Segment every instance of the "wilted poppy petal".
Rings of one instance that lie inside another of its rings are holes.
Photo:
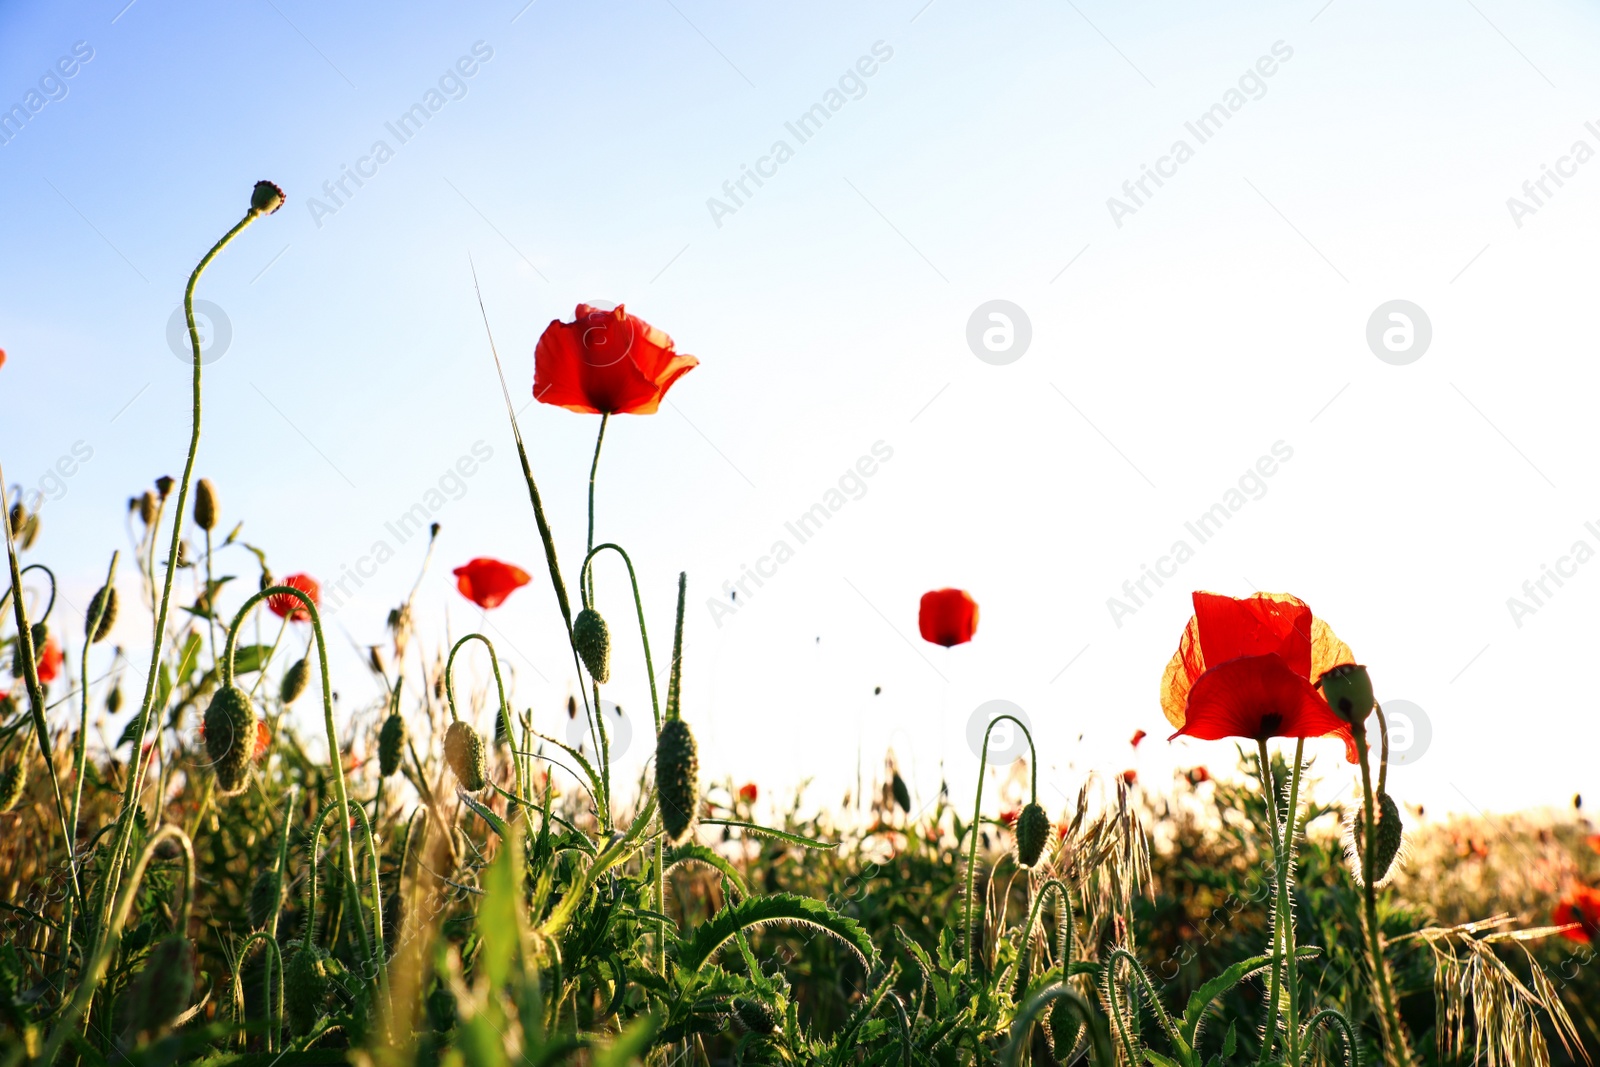
[[[1261,739],[1267,737],[1317,737],[1336,732],[1344,725],[1308,680],[1294,672],[1277,655],[1268,655],[1238,657],[1208,670],[1192,687],[1188,700],[1185,726],[1171,736],[1185,735],[1209,741],[1228,738]]]

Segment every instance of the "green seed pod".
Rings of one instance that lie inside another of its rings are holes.
[[[590,608],[583,608],[575,619],[573,625],[573,639],[574,645],[587,670],[596,683],[605,684],[609,679],[609,663],[610,639],[607,625],[598,612]]]
[[[1397,804],[1386,792],[1377,796],[1379,810],[1374,846],[1374,885],[1382,887],[1394,871],[1403,847],[1403,824]],[[1366,843],[1364,810],[1358,808],[1350,822],[1346,840],[1347,853],[1355,880],[1359,886],[1365,884],[1363,873]]]
[[[136,501],[136,507],[141,521],[147,528],[155,522],[157,501],[155,495],[147,489]]]
[[[11,811],[20,799],[25,788],[27,780],[27,762],[24,754],[0,768],[0,813]]]
[[[1321,675],[1317,683],[1330,706],[1341,719],[1352,724],[1364,722],[1374,706],[1375,701],[1372,685],[1366,667],[1353,664],[1344,664],[1335,667]]]
[[[168,497],[175,482],[173,478],[169,476],[164,475],[157,478],[154,483],[161,499],[163,501]]]
[[[386,718],[381,728],[379,742],[379,760],[380,772],[383,777],[388,777],[397,772],[401,764],[407,738],[407,731],[405,721],[401,715],[394,713]]]
[[[1015,828],[1015,840],[1018,864],[1026,869],[1037,865],[1048,841],[1051,827],[1049,818],[1042,807],[1034,801],[1022,807]]]
[[[86,636],[90,637],[91,643],[98,643],[108,636],[117,619],[119,602],[116,587],[108,585],[103,587],[96,592],[91,600],[86,619]],[[88,634],[88,627],[98,615],[99,621],[92,634]]]
[[[896,771],[893,776],[891,787],[895,801],[905,813],[909,814],[911,809],[911,798],[907,784],[901,775]]]
[[[252,884],[248,900],[248,919],[252,929],[264,929],[281,907],[283,898],[283,888],[280,882],[278,872],[272,868],[265,868],[257,875]]]
[[[1053,1002],[1047,1017],[1046,1029],[1052,1052],[1058,1062],[1065,1062],[1074,1050],[1080,1039],[1082,1031],[1082,1021],[1065,998],[1058,998]]]
[[[248,694],[237,686],[229,685],[218,689],[204,714],[205,746],[223,796],[241,793],[248,779],[248,771],[256,739],[256,720],[254,708]]]
[[[780,1017],[776,1009],[761,999],[753,998],[738,997],[734,998],[735,1020],[746,1031],[762,1035],[772,1035],[778,1028]]]
[[[113,688],[107,695],[105,703],[105,707],[108,714],[114,715],[118,713],[122,705],[123,697],[120,685]]]
[[[177,1017],[190,1006],[194,992],[195,948],[188,938],[180,934],[172,934],[159,940],[151,950],[143,966],[119,1001],[129,1033],[155,1035],[165,1032]]]
[[[11,506],[10,514],[11,533],[13,537],[20,537],[29,518],[29,514],[22,502],[19,500]]]
[[[699,796],[698,783],[698,763],[696,743],[688,726],[680,717],[665,722],[658,737],[655,763],[656,783],[661,822],[670,843],[679,844],[689,836],[696,820]]]
[[[285,1007],[292,1031],[297,1034],[306,1034],[321,1016],[331,991],[331,980],[328,974],[325,954],[315,944],[298,944],[284,965],[284,987]]]
[[[481,735],[466,723],[458,720],[452,723],[447,730],[445,741],[445,754],[447,760],[462,786],[470,792],[482,790],[487,785],[485,742]]]
[[[273,182],[263,180],[256,183],[251,196],[251,210],[258,214],[271,214],[278,210],[285,201],[285,195],[282,189]]]
[[[384,899],[383,908],[383,932],[386,950],[392,955],[399,942],[399,937],[405,920],[406,910],[406,898],[397,888],[391,891]]]
[[[293,703],[306,690],[309,679],[309,665],[307,659],[303,657],[291,664],[284,674],[280,686],[280,700],[286,706]]]
[[[194,523],[203,530],[209,531],[215,528],[217,517],[217,500],[215,488],[209,479],[201,478],[196,485],[196,495],[193,511]]]

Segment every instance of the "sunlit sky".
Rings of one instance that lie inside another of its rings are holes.
[[[189,270],[268,177],[290,198],[219,257],[198,290],[225,317],[232,339],[205,369],[205,431],[197,471],[218,483],[224,524],[267,551],[274,570],[335,578],[384,541],[395,553],[328,622],[335,684],[349,713],[380,692],[358,656],[414,582],[423,539],[400,542],[385,524],[431,498],[443,532],[417,607],[428,645],[478,627],[494,639],[540,728],[560,734],[574,680],[471,282],[475,271],[571,584],[582,556],[588,467],[599,420],[531,402],[534,341],[580,301],[623,302],[701,360],[655,416],[613,418],[600,464],[596,533],[634,554],[664,686],[677,571],[689,572],[685,698],[707,773],[780,788],[811,776],[830,803],[892,744],[922,800],[933,797],[942,758],[958,796],[977,770],[965,723],[985,701],[1013,701],[1035,726],[1044,803],[1057,812],[1090,769],[1163,785],[1174,768],[1232,766],[1228,742],[1167,742],[1156,687],[1190,611],[1189,590],[1297,593],[1370,665],[1381,700],[1426,719],[1390,791],[1435,813],[1553,805],[1600,791],[1594,676],[1600,509],[1593,471],[1595,228],[1600,202],[1599,14],[1590,6],[1466,0],[1257,3],[880,3],[395,4],[365,12],[283,0],[214,5],[114,1],[0,6],[0,108],[20,107],[0,137],[5,256],[0,256],[0,458],[7,482],[46,494],[37,559],[63,574],[64,620],[85,605],[113,549],[129,547],[125,501],[184,461],[190,370],[166,340]],[[617,647],[609,698],[648,723],[648,695],[623,571],[607,560],[597,581]],[[941,585],[968,588],[982,606],[977,639],[947,652],[917,638],[917,597]],[[486,618],[454,591],[449,569],[479,554],[518,562],[536,579]],[[1413,363],[1384,362],[1368,344],[1368,319],[1395,299],[1423,310],[1432,341]],[[968,342],[968,318],[993,299],[1022,309],[1032,340],[1009,364],[982,361]],[[806,544],[784,531],[875,449],[890,455]],[[795,554],[729,613],[727,589],[783,538]],[[218,555],[235,607],[257,574],[244,550]],[[136,663],[148,656],[148,617],[126,610],[116,634]],[[1334,742],[1315,742],[1331,795],[1351,780]],[[1184,524],[1240,498],[1221,530],[1202,544]],[[1181,539],[1193,555],[1127,594]],[[830,116],[802,142],[787,126],[820,103]],[[389,127],[419,103],[429,119],[402,141]],[[449,475],[475,448],[490,455],[468,478]],[[639,739],[620,764],[635,775],[650,746]]]

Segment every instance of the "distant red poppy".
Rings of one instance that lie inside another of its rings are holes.
[[[1148,736],[1146,731],[1142,729],[1137,729],[1130,740],[1131,747],[1137,748],[1144,738]]]
[[[310,616],[300,600],[292,594],[280,593],[267,597],[268,608],[277,616],[292,621],[308,621]],[[320,607],[320,584],[308,574],[299,573],[288,576],[277,584],[291,587],[299,590],[306,594],[315,606]]]
[[[742,801],[748,804],[753,803],[757,800],[759,793],[758,787],[755,783],[751,782],[745,784],[738,789],[738,798]]]
[[[1138,772],[1134,769],[1127,769],[1120,776],[1123,783],[1130,787],[1137,783],[1138,777]]]
[[[675,381],[699,364],[694,356],[676,354],[673,339],[636,316],[627,314],[622,304],[609,311],[580,303],[573,322],[551,321],[536,344],[534,398],[579,413],[613,413],[652,414]]]
[[[42,647],[36,650],[37,657],[36,664],[37,673],[40,683],[46,685],[51,683],[59,676],[63,661],[62,651],[53,634],[48,635]]]
[[[497,607],[513,592],[530,581],[530,575],[516,566],[492,559],[478,557],[451,572],[457,577],[457,585],[461,594],[482,608],[489,609]]]
[[[4,366],[6,359],[6,353],[4,349],[0,349],[0,367]]]
[[[1204,766],[1199,766],[1191,769],[1187,773],[1187,779],[1191,785],[1197,785],[1211,780],[1211,775],[1208,769]]]
[[[1014,828],[1020,816],[1020,808],[1013,807],[1005,809],[1000,812],[1000,820],[1008,826]]]
[[[947,647],[969,642],[977,630],[979,613],[978,605],[968,593],[960,589],[946,588],[925,593],[921,599],[919,609],[919,631],[924,640]]]
[[[1256,740],[1272,737],[1304,738],[1337,735],[1344,741],[1349,762],[1358,761],[1349,726],[1334,713],[1312,681],[1334,666],[1354,662],[1353,653],[1302,601],[1286,594],[1257,594],[1241,599],[1198,591],[1193,594],[1194,613],[1163,676],[1161,698],[1164,714],[1177,729],[1172,738],[1183,735],[1209,741],[1232,737]]]
[[[1586,842],[1590,849],[1600,854],[1600,834],[1591,834],[1586,837]]]
[[[255,722],[255,734],[251,756],[252,760],[259,760],[266,754],[272,739],[272,730],[264,720],[258,719]],[[203,744],[206,736],[205,724],[202,720],[197,731],[197,740]]]
[[[1600,941],[1600,891],[1581,885],[1570,895],[1557,904],[1552,913],[1552,921],[1554,925],[1580,924],[1575,928],[1564,931],[1563,936],[1572,941],[1586,944]]]

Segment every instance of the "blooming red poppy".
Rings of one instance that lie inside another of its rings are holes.
[[[1557,904],[1552,913],[1552,921],[1554,925],[1580,924],[1562,933],[1569,940],[1585,944],[1600,941],[1600,891],[1581,885],[1570,895]]]
[[[1130,787],[1136,784],[1138,779],[1138,772],[1134,769],[1127,769],[1120,776],[1123,783]]]
[[[1137,729],[1130,740],[1131,747],[1137,748],[1144,738],[1148,736],[1146,731],[1142,729]]]
[[[1016,807],[1004,809],[1000,813],[1000,819],[1006,826],[1014,828],[1020,816],[1021,809]]]
[[[59,676],[63,661],[63,655],[60,647],[53,635],[48,635],[42,647],[36,650],[37,657],[36,664],[37,675],[41,684],[46,685],[51,683]]]
[[[609,311],[580,303],[573,322],[551,321],[536,345],[534,395],[539,401],[582,413],[615,413],[652,414],[675,381],[699,364],[694,356],[676,354],[672,338],[619,306]]]
[[[462,594],[482,608],[489,609],[497,607],[513,592],[530,581],[530,575],[516,566],[492,559],[480,557],[472,560],[452,572],[457,578],[457,587]]]
[[[1193,594],[1194,613],[1162,678],[1161,702],[1165,716],[1177,728],[1172,738],[1183,735],[1200,739],[1341,736],[1351,763],[1358,759],[1349,726],[1335,713],[1312,682],[1335,665],[1355,663],[1350,649],[1300,600],[1286,594],[1259,594],[1239,599],[1198,591]]]
[[[757,800],[759,793],[758,787],[755,783],[751,782],[745,784],[738,789],[738,796],[740,800],[746,803],[753,803]]]
[[[921,599],[919,609],[919,630],[924,640],[947,647],[972,641],[977,628],[979,613],[978,605],[968,593],[960,589],[946,588],[925,593]]]
[[[308,621],[310,616],[300,600],[291,594],[280,593],[267,597],[267,603],[271,611],[280,618],[285,618],[291,621]],[[304,592],[315,606],[320,607],[320,584],[309,575],[301,573],[290,575],[277,584],[291,587]]]

